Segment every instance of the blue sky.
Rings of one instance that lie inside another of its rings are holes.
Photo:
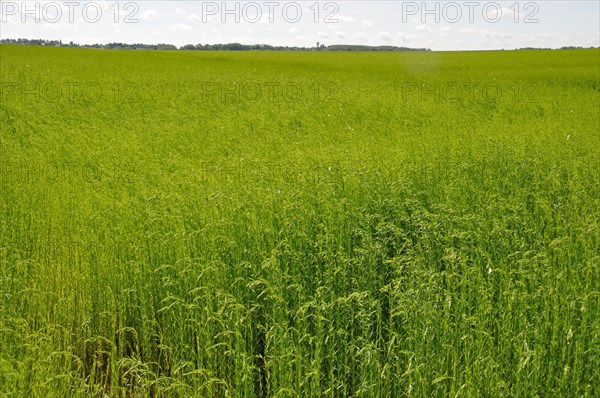
[[[40,38],[85,44],[115,42],[136,43],[207,44],[237,42],[245,44],[263,44],[301,46],[314,46],[317,41],[326,45],[336,44],[392,45],[410,47],[426,47],[435,50],[465,50],[510,49],[524,47],[600,46],[600,1],[379,1],[204,1],[74,1],[69,3],[53,1],[2,1],[0,5],[0,37],[5,38]]]

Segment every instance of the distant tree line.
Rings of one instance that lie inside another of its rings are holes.
[[[286,46],[274,46],[266,44],[257,44],[249,45],[237,43],[217,44],[187,44],[180,47],[170,44],[146,44],[140,43],[130,44],[117,42],[105,44],[90,44],[80,45],[71,41],[67,43],[60,40],[28,39],[4,39],[0,40],[0,44],[12,44],[63,47],[97,48],[131,50],[176,50],[199,51],[304,51],[431,51],[430,49],[389,46],[342,45],[332,45],[327,47],[322,44],[312,47]]]
[[[587,49],[591,49],[598,48],[592,46],[588,47],[572,46],[564,46],[559,49],[561,50],[572,50]],[[554,49],[550,48],[530,47],[525,47],[521,48],[518,48],[518,50],[552,50]]]
[[[137,49],[156,50],[177,50],[178,48],[171,44],[145,44],[139,43],[135,44],[117,43],[117,42],[105,44],[89,44],[81,45],[71,41],[67,43],[60,40],[29,39],[24,39],[20,38],[18,39],[4,39],[0,40],[0,44],[8,44],[31,45],[41,46],[60,47],[70,47],[93,48],[116,49],[124,49],[133,50]]]
[[[391,46],[378,46],[356,45],[332,45],[327,47],[327,51],[383,51],[388,52],[411,51],[423,51],[421,52],[431,51],[431,49],[425,48],[414,48]]]
[[[188,44],[180,47],[179,50],[212,51],[219,51],[223,50],[228,51],[300,51],[314,51],[318,49],[312,48],[293,46],[274,46],[266,44],[258,44],[248,45],[237,43],[228,43],[226,44]]]
[[[147,44],[139,43],[131,44],[114,42],[106,44],[89,44],[81,45],[71,41],[67,43],[60,40],[28,39],[18,38],[20,39],[4,39],[0,40],[0,44],[11,44],[43,46],[64,47],[98,48],[109,49],[134,50],[176,50],[199,51],[357,51],[367,51],[396,52],[409,51],[428,52],[432,49],[424,48],[414,48],[391,46],[344,45],[332,45],[328,46],[318,43],[316,47],[280,46],[274,46],[266,44],[259,44],[247,45],[238,43],[216,44],[187,44],[180,47],[170,44]],[[551,48],[524,47],[517,50],[551,50]],[[587,47],[565,46],[559,49],[566,50],[584,49]],[[590,49],[597,48],[592,46]]]

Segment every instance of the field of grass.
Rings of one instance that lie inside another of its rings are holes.
[[[0,397],[595,397],[600,392],[600,50],[448,53],[279,53],[111,51],[2,45],[0,57]]]

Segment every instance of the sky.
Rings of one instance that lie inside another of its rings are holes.
[[[600,1],[355,1],[114,1],[10,1],[0,0],[0,39],[19,38],[71,41],[81,44],[107,43],[111,42],[156,44],[167,43],[174,45],[232,43],[312,47],[318,42],[325,45],[341,44],[388,45],[444,51],[509,49],[529,47],[600,46]]]

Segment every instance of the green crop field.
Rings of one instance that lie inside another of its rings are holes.
[[[396,53],[119,51],[1,45],[0,54],[0,397],[598,397],[600,386],[600,50]]]

